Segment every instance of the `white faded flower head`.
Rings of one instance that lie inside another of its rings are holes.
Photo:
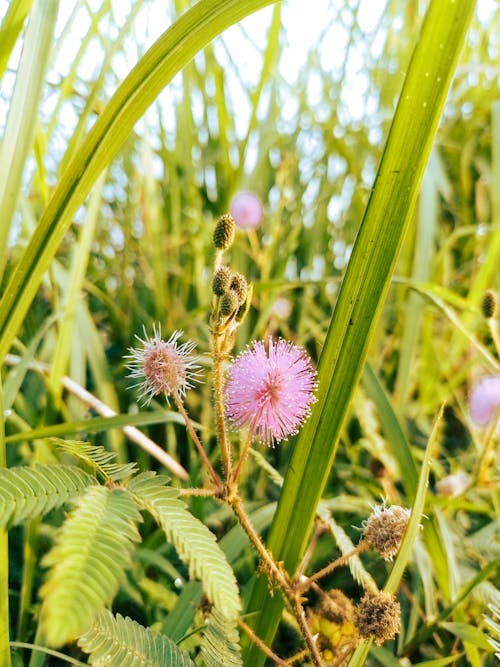
[[[392,560],[399,550],[402,541],[407,527],[411,512],[409,509],[396,505],[388,506],[384,503],[381,505],[377,505],[368,519],[363,522],[363,537],[369,545],[380,553],[385,560]]]
[[[168,401],[168,395],[176,395],[182,400],[187,389],[192,388],[193,384],[200,374],[200,367],[197,362],[197,358],[192,355],[195,345],[191,340],[178,345],[178,341],[184,332],[178,330],[173,333],[167,341],[162,340],[160,326],[153,325],[153,337],[148,337],[144,326],[144,339],[136,335],[137,340],[143,345],[139,348],[129,348],[129,354],[124,358],[129,361],[126,366],[130,372],[128,377],[141,379],[132,387],[139,387],[139,399],[147,406],[155,395],[164,394]]]

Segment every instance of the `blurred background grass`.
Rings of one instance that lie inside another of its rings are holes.
[[[198,54],[150,108],[77,213],[25,321],[12,352],[47,363],[52,369],[47,379],[26,371],[4,370],[4,384],[14,387],[6,431],[10,435],[53,423],[71,423],[90,415],[86,404],[62,392],[61,376],[69,375],[118,412],[138,411],[133,392],[128,391],[122,357],[138,332],[159,321],[165,333],[181,328],[207,354],[213,223],[239,191],[254,191],[264,203],[264,217],[259,229],[238,232],[230,264],[254,282],[253,306],[238,335],[237,350],[256,337],[282,336],[305,346],[316,361],[319,357],[338,289],[367,200],[426,2],[388,0],[376,9],[366,1],[317,0],[317,8],[290,0],[247,18]],[[498,358],[479,306],[485,288],[499,289],[500,223],[500,10],[496,2],[482,0],[455,78],[422,187],[415,222],[401,252],[393,285],[368,359],[419,461],[434,417],[444,400],[447,404],[440,450],[432,465],[430,507],[438,519],[446,565],[434,562],[429,576],[425,550],[403,584],[407,619],[399,644],[413,661],[464,654],[455,664],[492,664],[492,656],[456,628],[438,628],[420,644],[413,641],[422,618],[432,623],[475,573],[498,557],[498,472],[491,461],[481,468],[486,436],[470,424],[466,394],[478,376],[498,372]],[[34,123],[12,209],[4,284],[18,261],[55,186],[82,139],[123,77],[161,31],[191,3],[183,1],[137,3],[82,0],[62,3],[37,105],[24,109],[20,132]],[[337,521],[347,527],[367,516],[368,504],[385,496],[401,502],[401,486],[374,386],[366,381],[356,395],[329,489]],[[150,526],[143,554],[121,603],[148,623],[165,620],[176,599],[172,571],[145,564],[159,539]],[[0,3],[4,31],[0,46],[0,132],[4,133],[23,40],[24,20],[33,2]],[[193,482],[198,482],[198,463],[181,425],[152,424],[146,432],[187,468]],[[454,619],[477,626],[489,605],[498,603],[498,592],[485,580],[456,609]],[[187,397],[188,406],[216,458],[209,383]],[[277,498],[277,489],[255,462],[250,462],[245,482],[247,497],[263,509]],[[122,460],[137,459],[144,468],[158,466],[115,430],[83,436],[113,449]],[[46,441],[27,438],[7,448],[10,465],[53,457]],[[436,492],[437,481],[460,470],[470,475],[468,491],[451,499]],[[230,517],[209,503],[193,500],[192,509],[222,535]],[[263,452],[282,473],[289,457],[290,445]],[[254,560],[247,550],[235,567],[242,582],[253,573]],[[326,536],[319,544],[313,564],[320,567],[334,546]],[[290,631],[285,627],[278,640],[278,652],[290,653]],[[382,579],[386,566],[374,561],[369,572]],[[158,575],[162,583],[160,604],[150,582]],[[383,648],[375,650],[376,661],[392,665]],[[356,592],[355,585],[337,578],[334,585]],[[19,588],[21,573],[14,571],[13,588]],[[13,563],[22,561],[15,542]],[[0,164],[4,177],[11,165]]]

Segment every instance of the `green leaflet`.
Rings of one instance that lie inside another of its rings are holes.
[[[106,487],[92,486],[76,503],[75,509],[65,522],[59,532],[54,546],[44,559],[43,564],[50,568],[47,580],[41,589],[42,604],[41,613],[41,624],[44,636],[49,644],[59,646],[79,636],[89,628],[98,613],[111,602],[124,576],[124,570],[130,565],[133,546],[140,538],[136,525],[142,518],[130,495],[126,491],[119,489],[111,490]]]
[[[137,464],[134,462],[122,465],[114,463],[115,458],[115,454],[108,451],[103,446],[95,446],[85,442],[79,441],[65,440],[54,438],[54,441],[60,450],[64,451],[73,455],[89,466],[106,480],[115,482],[120,481],[130,476],[137,471]]]
[[[82,650],[89,654],[89,664],[98,667],[146,667],[194,667],[195,663],[170,640],[165,636],[145,628],[129,618],[125,618],[119,614],[115,616],[106,610],[100,614],[91,628],[79,639],[78,643]]]
[[[75,467],[57,464],[38,465],[31,467],[0,468],[0,525],[9,527],[40,516],[72,499],[88,487],[96,482],[95,478],[83,471]]]
[[[205,661],[207,667],[220,667],[222,664],[225,667],[242,667],[243,665],[236,621],[226,619],[215,607],[206,619],[207,625],[204,632],[202,647],[202,655]]]
[[[182,560],[187,564],[190,576],[201,580],[205,592],[210,600],[227,619],[236,619],[241,608],[237,583],[232,569],[210,530],[189,512],[185,504],[178,496],[178,490],[165,486],[169,478],[149,472],[145,472],[134,478],[127,487],[138,504],[153,515],[164,531],[169,542],[173,544]]]

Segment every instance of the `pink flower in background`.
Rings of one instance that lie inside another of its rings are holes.
[[[310,358],[303,349],[281,339],[276,342],[269,338],[267,354],[263,341],[255,342],[237,357],[229,371],[226,393],[226,404],[227,414],[237,427],[248,425],[252,435],[265,444],[272,445],[296,433],[310,413],[310,405],[315,401],[316,375]]]
[[[238,227],[245,229],[251,229],[256,228],[261,224],[263,217],[263,207],[260,198],[255,194],[251,192],[239,192],[233,199],[231,203],[230,211]]]
[[[485,426],[489,423],[499,414],[500,402],[500,376],[491,376],[489,377],[484,377],[473,389],[470,395],[469,400],[470,412],[472,420],[479,426]]]

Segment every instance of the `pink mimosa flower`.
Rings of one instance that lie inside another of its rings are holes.
[[[272,445],[297,432],[310,413],[310,406],[315,400],[316,374],[311,361],[305,350],[283,340],[274,341],[269,337],[267,354],[263,341],[255,342],[237,357],[229,371],[226,393],[226,413],[237,427],[249,426],[251,434],[265,444]]]
[[[240,192],[232,199],[230,210],[233,217],[238,227],[242,229],[253,229],[257,227],[261,224],[263,217],[263,207],[261,201],[257,195],[251,192]]]
[[[475,424],[482,427],[491,422],[496,416],[500,414],[500,376],[485,377],[478,382],[470,394],[469,403],[471,417]]]

